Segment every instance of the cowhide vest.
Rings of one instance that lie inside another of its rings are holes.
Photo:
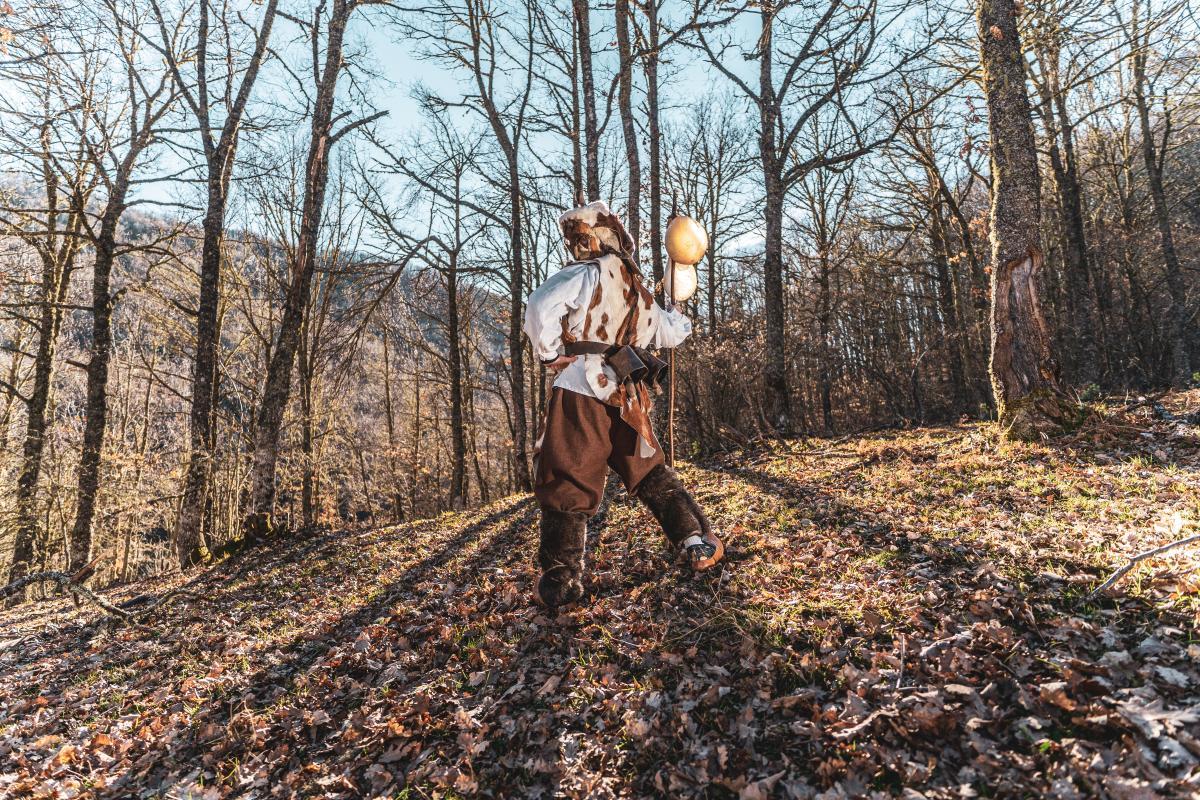
[[[653,342],[658,322],[653,295],[643,284],[640,276],[628,267],[617,255],[605,255],[595,260],[599,271],[599,277],[581,326],[572,330],[565,315],[563,321],[563,342],[590,341],[647,347]],[[655,447],[650,420],[651,403],[645,385],[636,383],[632,387],[619,385],[613,372],[600,355],[584,355],[586,380],[598,399],[608,405],[621,408],[621,417],[639,433],[644,441],[642,452]]]

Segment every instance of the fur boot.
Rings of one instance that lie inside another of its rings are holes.
[[[637,487],[637,495],[648,508],[662,527],[667,537],[673,544],[678,545],[690,535],[708,535],[711,530],[707,519],[697,503],[684,486],[675,471],[665,465],[660,464],[652,469]]]
[[[683,555],[693,571],[700,572],[711,568],[721,561],[724,555],[724,545],[714,532],[699,505],[683,485],[675,471],[664,465],[658,465],[643,480],[637,490],[637,494],[659,522],[671,543],[680,548]]]
[[[583,594],[582,578],[584,566],[587,514],[582,512],[564,512],[543,508],[541,522],[541,537],[538,555],[538,563],[542,570],[537,589],[538,599],[550,609],[579,600]]]

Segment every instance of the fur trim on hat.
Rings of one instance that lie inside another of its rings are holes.
[[[594,235],[615,254],[633,255],[635,244],[619,217],[612,212],[604,201],[594,201],[587,204],[570,210],[561,215],[559,219],[560,230],[565,234],[573,223],[582,223],[591,228]]]

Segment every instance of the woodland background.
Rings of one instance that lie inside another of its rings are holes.
[[[663,222],[673,203],[707,227],[712,242],[691,307],[697,334],[677,353],[680,450],[705,456],[779,434],[822,436],[995,415],[989,379],[989,143],[973,7],[939,0],[843,0],[764,3],[431,1],[427,2],[148,0],[0,0],[0,566],[8,577],[96,562],[96,584],[128,581],[204,561],[247,536],[307,527],[387,524],[480,505],[529,487],[531,445],[549,382],[519,332],[524,297],[565,259],[554,221],[577,191],[609,201],[628,222],[647,273],[661,278]],[[1062,382],[1082,399],[1197,383],[1200,366],[1200,74],[1195,6],[1175,0],[1032,0],[1018,9],[1041,180],[1045,265],[1039,292]]]

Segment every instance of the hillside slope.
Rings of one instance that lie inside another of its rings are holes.
[[[9,797],[543,796],[850,797],[1184,797],[1200,791],[1200,654],[1195,547],[1137,568],[1111,596],[1089,601],[1086,594],[1128,554],[1171,539],[1172,519],[1200,517],[1200,445],[1194,425],[1153,422],[1145,409],[1055,447],[998,444],[988,426],[968,425],[840,440],[784,443],[683,468],[685,479],[728,537],[725,568],[694,578],[670,563],[648,515],[618,492],[591,542],[591,597],[553,621],[530,604],[537,511],[529,497],[510,498],[481,511],[375,530],[337,531],[245,554],[188,580],[196,599],[177,601],[144,628],[108,628],[65,602],[25,606],[0,617],[0,794]],[[1195,392],[1173,398],[1176,409],[1200,405]]]

